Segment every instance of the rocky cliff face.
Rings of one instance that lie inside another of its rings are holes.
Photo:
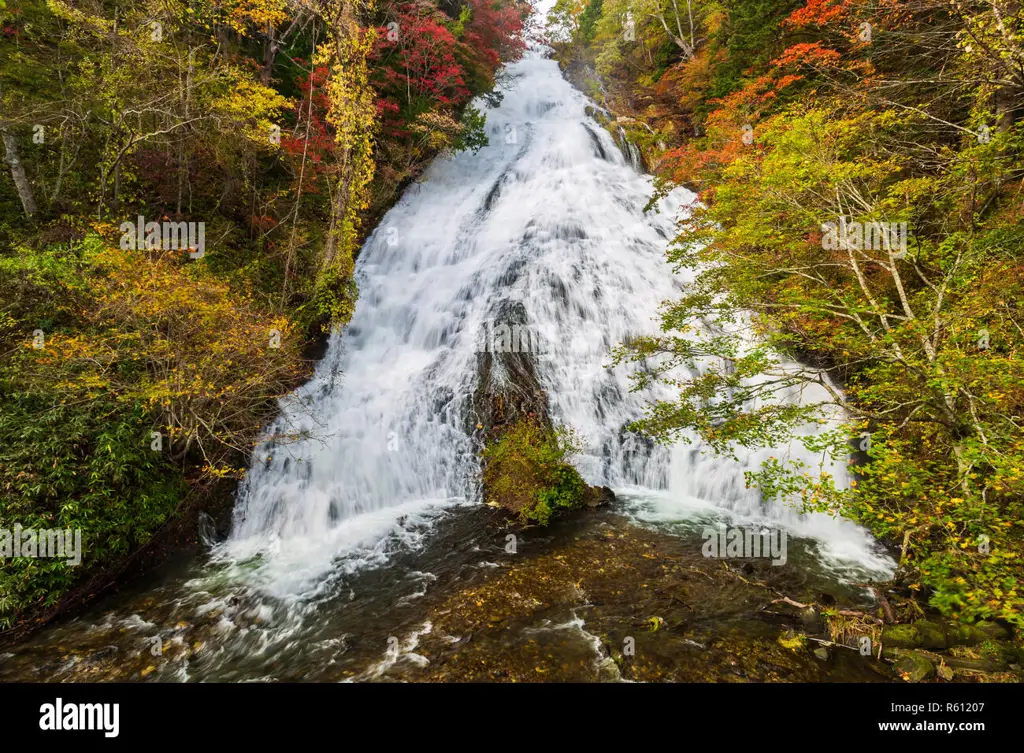
[[[548,512],[534,513],[540,503],[541,510],[548,509],[543,497],[557,498],[558,502],[551,511],[598,506],[615,500],[611,488],[587,486],[573,466],[553,458],[562,452],[549,414],[546,394],[537,377],[534,350],[517,334],[530,331],[526,308],[519,302],[502,301],[497,307],[494,328],[485,333],[484,350],[478,354],[478,385],[473,399],[475,423],[466,429],[477,439],[479,451],[484,454],[483,499],[527,520],[547,523]],[[503,452],[494,451],[503,441],[520,445]]]

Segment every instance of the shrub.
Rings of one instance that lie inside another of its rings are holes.
[[[547,525],[553,515],[560,511],[578,508],[582,505],[587,486],[578,472],[567,460],[580,449],[575,433],[562,427],[552,429],[531,420],[523,420],[509,428],[501,438],[485,450],[483,480],[486,499],[520,515],[522,520]]]

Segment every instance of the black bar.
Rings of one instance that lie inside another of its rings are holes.
[[[808,684],[480,684],[134,684],[0,684],[0,723],[5,741],[86,742],[84,750],[155,746],[162,750],[175,745],[208,746],[219,742],[270,747],[283,735],[298,744],[349,746],[380,745],[390,749],[398,742],[475,741],[475,746],[563,738],[578,743],[590,738],[611,745],[615,739],[642,747],[658,740],[685,746],[694,740],[718,739],[724,748],[759,742],[816,744],[810,735],[828,735],[827,740],[863,740],[867,737],[904,742],[931,741],[941,737],[969,744],[991,733],[1005,737],[1018,731],[1022,697],[1021,684],[932,684],[910,685]],[[68,704],[118,704],[118,736],[107,737],[99,721],[93,730],[41,730],[44,704],[55,705],[59,697],[66,715]],[[975,725],[975,728],[936,729],[934,724]],[[886,723],[909,723],[909,729],[880,728]]]

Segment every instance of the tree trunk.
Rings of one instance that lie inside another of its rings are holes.
[[[37,207],[32,190],[20,158],[20,154],[15,136],[11,133],[6,125],[0,125],[0,131],[5,149],[5,160],[8,164],[26,216],[31,219],[37,212]]]
[[[340,178],[332,207],[330,228],[327,236],[320,268],[325,269],[333,264],[340,248],[345,220],[348,210],[351,188],[352,174],[348,150],[343,150],[338,161],[340,168]]]
[[[280,43],[274,35],[274,29],[271,27],[268,41],[264,49],[263,64],[260,75],[261,83],[265,86],[270,86],[274,67]]]

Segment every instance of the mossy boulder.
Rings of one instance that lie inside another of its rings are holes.
[[[472,423],[466,427],[482,452],[484,501],[517,515],[523,523],[547,524],[558,513],[583,507],[597,507],[615,499],[609,487],[589,487],[568,459],[582,449],[571,430],[553,425],[547,408],[547,396],[538,379],[533,351],[529,348],[511,347],[499,337],[478,354],[478,384],[474,395]],[[520,302],[502,301],[494,309],[495,332],[530,331],[526,308]]]
[[[1011,636],[1010,631],[998,623],[986,620],[982,620],[974,625],[974,629],[985,637],[985,640],[992,640],[999,641],[1008,640]]]
[[[888,625],[882,628],[881,639],[884,646],[904,648],[914,648],[922,646],[922,637],[917,628],[913,625],[899,624],[901,625]]]
[[[946,627],[946,647],[963,646],[973,646],[1011,640],[1012,636],[1011,632],[1005,626],[996,622],[984,620],[972,625],[961,623],[949,623]]]
[[[921,638],[920,647],[928,649],[943,649],[947,647],[946,627],[941,623],[928,620],[919,620],[913,624]]]
[[[614,492],[607,486],[598,487],[594,486],[587,487],[584,497],[584,503],[587,507],[594,508],[608,504],[615,500]]]
[[[896,670],[903,679],[909,682],[921,682],[933,679],[936,675],[935,665],[925,657],[913,652],[907,652],[899,657],[894,664]]]
[[[567,457],[578,448],[572,433],[562,428],[551,429],[536,421],[527,419],[518,422],[506,430],[499,440],[485,448],[483,481],[485,500],[518,515],[522,521],[546,525],[557,513],[597,504],[612,492],[608,489],[594,490],[588,486],[574,467],[567,462]]]
[[[975,631],[971,625],[955,623],[950,625],[947,632],[949,646],[969,646],[974,645],[983,640],[983,636]]]
[[[988,621],[981,621],[973,625],[958,623],[951,624],[947,631],[948,645],[953,646],[961,645],[966,646],[973,646],[989,641],[1010,639],[1010,632],[1000,624]]]

